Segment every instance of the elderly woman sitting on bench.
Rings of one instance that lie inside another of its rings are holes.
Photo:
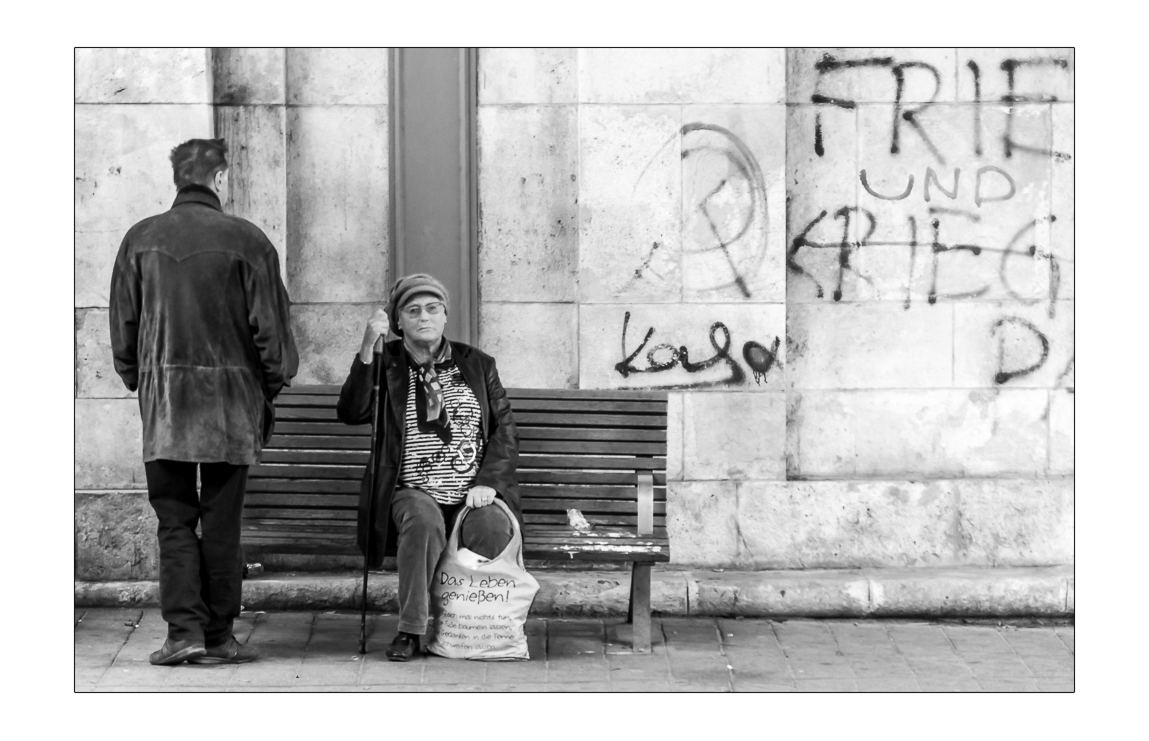
[[[492,357],[475,348],[443,337],[449,308],[449,295],[437,278],[419,273],[397,280],[386,308],[377,310],[367,323],[362,344],[340,393],[337,410],[341,422],[354,425],[369,423],[372,419],[374,362],[381,362],[379,427],[367,470],[378,462],[375,492],[367,492],[371,475],[365,475],[359,502],[359,544],[372,568],[380,568],[384,556],[396,555],[399,580],[399,632],[385,652],[390,661],[406,661],[416,653],[428,627],[431,579],[446,544],[446,531],[463,505],[473,508],[462,523],[461,545],[489,559],[502,552],[513,536],[513,526],[500,507],[487,506],[500,497],[522,524],[516,476],[518,441],[511,410]],[[381,343],[388,330],[401,339]],[[374,522],[367,523],[369,510],[374,512]]]

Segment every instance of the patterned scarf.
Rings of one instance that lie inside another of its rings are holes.
[[[450,443],[452,436],[449,416],[444,403],[442,387],[438,372],[448,370],[453,363],[450,343],[443,337],[438,351],[434,357],[421,365],[415,362],[412,352],[408,349],[408,362],[415,372],[416,377],[415,396],[417,426],[421,432],[434,434],[445,443]]]

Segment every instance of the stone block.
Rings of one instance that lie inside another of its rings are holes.
[[[845,102],[900,102],[915,110],[931,102],[952,102],[955,98],[955,50],[951,48],[791,48],[786,50],[787,66],[787,100],[792,104],[810,104],[819,96]],[[898,77],[903,80],[899,97]]]
[[[953,482],[945,481],[858,481],[786,482],[746,481],[738,488],[738,519],[741,542],[740,566],[758,569],[792,569],[949,566],[958,563],[953,539],[957,518]]]
[[[389,97],[389,50],[385,48],[287,48],[286,53],[286,95],[288,105],[387,105]]]
[[[787,108],[786,150],[787,166],[786,187],[787,209],[787,302],[813,301],[833,296],[838,283],[840,244],[856,242],[856,216],[849,210],[857,204],[857,111],[799,105]]]
[[[146,492],[126,492],[76,493],[75,520],[76,555],[76,579],[94,581],[158,579],[158,560],[157,521]]]
[[[293,385],[312,384],[343,384],[352,365],[354,355],[359,351],[367,321],[377,307],[373,305],[358,305],[336,304],[304,305],[296,304],[291,307],[292,326],[299,355],[299,373],[293,381]]]
[[[581,305],[579,313],[579,388],[672,388],[741,390],[759,392],[781,390],[784,351],[781,339],[784,335],[784,306],[779,304],[625,305]]]
[[[956,476],[1039,475],[1045,472],[1048,444],[1046,391],[1038,389],[963,390],[804,391],[790,394],[788,418],[788,475],[793,478],[816,478],[866,476],[933,478]]]
[[[685,393],[683,401],[683,454],[684,478],[688,480],[730,479],[737,481],[748,479],[780,479],[785,477],[785,399],[782,393],[747,394],[743,392],[722,393]]]
[[[891,570],[871,573],[869,578],[873,617],[939,615],[950,617],[980,616],[1053,616],[1066,614],[1066,574],[1057,569],[1015,569]]]
[[[680,111],[677,107],[585,106],[579,109],[580,194],[579,205],[579,278],[581,302],[604,302],[618,299],[675,302],[682,298],[681,257],[681,198]]]
[[[785,150],[786,108],[780,105],[746,106],[695,106],[683,108],[682,146],[683,218],[682,268],[684,300],[703,302],[743,300],[766,301],[785,301]]]
[[[107,309],[76,310],[75,315],[76,365],[76,398],[134,398],[136,393],[128,391],[115,371],[110,343],[110,329]]]
[[[685,392],[669,392],[667,410],[667,460],[666,475],[668,480],[676,481],[684,479],[684,462],[683,431],[685,411]]]
[[[786,382],[788,387],[808,389],[894,388],[934,388],[950,386],[952,375],[953,312],[947,308],[920,304],[907,308],[900,303],[876,302],[851,304],[799,304],[788,308],[787,316],[787,357]]]
[[[539,590],[531,607],[531,614],[567,617],[600,617],[626,614],[629,605],[631,576],[625,572],[533,572],[539,583]],[[651,606],[653,610],[665,614],[686,614],[686,592],[682,573],[652,571],[651,588]]]
[[[785,51],[778,48],[692,48],[662,49],[614,48],[583,48],[578,51],[578,94],[580,103],[648,104],[653,103],[729,103],[748,104],[785,102]]]
[[[210,50],[205,48],[77,48],[75,52],[75,103],[191,103],[206,104],[211,102]]]
[[[968,563],[998,567],[1062,565],[1074,563],[1074,483],[1072,478],[1028,480],[970,480],[954,482],[959,517],[956,532],[959,559]]]
[[[1056,389],[1050,392],[1050,446],[1049,469],[1050,475],[1074,474],[1075,465],[1075,441],[1074,412],[1075,396],[1074,389]]]
[[[286,276],[286,217],[285,111],[282,106],[217,106],[215,110],[216,135],[229,143],[229,183],[224,210],[228,213],[251,221],[266,234],[279,253],[281,274]]]
[[[388,269],[389,194],[388,177],[388,119],[386,107],[344,106],[290,108],[287,115],[287,284],[294,302],[362,302],[383,300],[389,280]]]
[[[284,105],[286,98],[285,60],[286,53],[284,48],[236,48],[218,47],[213,50],[212,56],[214,103],[223,106],[254,105]]]
[[[574,48],[481,48],[478,53],[479,69],[479,84],[478,97],[479,105],[563,104],[577,102],[577,54]]]
[[[507,387],[532,388],[575,388],[578,384],[578,307],[572,304],[538,303],[496,303],[484,302],[480,310],[480,347],[496,359],[502,384]]]
[[[1074,226],[1075,222],[1074,157],[1074,105],[1070,103],[1052,105],[1052,148],[1055,153],[1052,160],[1052,200],[1051,211],[1055,219],[1051,226],[1051,252],[1059,262],[1060,282],[1060,295],[1070,299],[1074,294]]]
[[[484,301],[572,301],[576,300],[578,259],[578,150],[577,117],[575,106],[532,106],[519,108],[481,107],[478,114],[479,142],[480,245],[479,258],[480,293]]]
[[[957,48],[958,92],[960,101],[1005,101],[1012,95],[1031,100],[1045,100],[1052,96],[1061,101],[1072,101],[1074,96],[1074,81],[1075,69],[1073,48],[1036,48],[1032,47],[1012,48],[995,47],[991,48]],[[1010,86],[1010,68],[1013,68],[1013,87]],[[976,75],[971,63],[978,69]]]
[[[134,399],[75,399],[75,488],[80,489],[107,489],[146,488],[146,479],[142,459],[142,430],[138,402]]]
[[[134,223],[167,210],[175,196],[169,154],[173,147],[190,138],[210,137],[212,132],[212,111],[209,105],[78,105],[75,110],[75,153],[74,210],[76,282],[75,307],[106,307],[113,263],[123,236]]]
[[[896,106],[873,104],[858,107],[858,141],[857,204],[862,210],[858,227],[863,253],[869,243],[917,244],[920,248],[913,272],[925,271],[940,298],[953,294],[1002,289],[995,277],[1006,248],[1024,251],[1034,242],[1045,252],[1049,242],[1050,157],[1023,151],[1006,152],[1003,142],[1007,136],[1044,150],[1050,146],[1050,115],[1048,106],[1027,105],[1018,107],[953,105],[933,105],[915,118],[918,126],[892,125]],[[940,254],[936,282],[930,248],[935,241],[942,246],[966,245],[993,251],[983,255],[968,249],[955,254]]]
[[[1064,385],[1074,353],[1074,301],[1057,301],[1053,303],[1024,304],[1017,302],[958,303],[954,305],[953,386],[991,388],[998,386],[1033,388],[1051,388]]]
[[[812,570],[805,572],[779,572],[753,574],[757,578],[747,579],[745,573],[717,573],[689,572],[685,574],[689,598],[690,615],[752,616],[757,617],[859,617],[869,613],[868,580],[859,572],[821,572]]]
[[[671,564],[694,566],[729,566],[738,560],[737,483],[730,481],[667,481],[667,512],[666,523],[671,549]]]

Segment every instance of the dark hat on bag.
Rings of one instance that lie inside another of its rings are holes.
[[[449,298],[447,290],[440,281],[430,275],[420,273],[403,277],[396,281],[391,293],[387,307],[391,331],[398,336],[403,336],[398,324],[398,312],[405,305],[407,301],[419,294],[429,294],[437,297],[444,303],[445,309],[449,314]]]

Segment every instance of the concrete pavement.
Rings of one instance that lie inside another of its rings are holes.
[[[359,616],[353,611],[244,612],[236,623],[236,638],[259,648],[261,659],[248,665],[152,667],[147,655],[162,644],[166,629],[157,608],[75,608],[75,690],[80,691],[307,691],[496,692],[529,691],[623,692],[836,691],[1074,691],[1074,629],[1072,625],[993,625],[894,620],[783,620],[668,616],[655,619],[653,654],[636,656],[630,652],[626,626],[620,618],[530,618],[526,624],[532,660],[524,662],[468,662],[425,656],[402,665],[386,661],[382,651],[396,631],[396,615],[369,615],[369,652],[364,658],[357,653]]]

